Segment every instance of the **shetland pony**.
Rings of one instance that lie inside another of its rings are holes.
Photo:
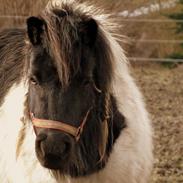
[[[102,15],[101,11],[85,4],[71,1],[56,1],[49,3],[45,10],[37,17],[31,17],[27,19],[27,29],[9,29],[0,32],[0,106],[0,143],[1,147],[0,154],[0,182],[5,183],[75,183],[144,183],[148,181],[152,166],[152,142],[150,122],[143,101],[141,94],[135,84],[128,70],[127,60],[114,35],[114,23],[106,15]]]

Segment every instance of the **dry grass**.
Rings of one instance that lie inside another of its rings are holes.
[[[4,0],[0,0],[0,5],[1,3],[0,10],[0,14],[3,15],[17,16],[21,15],[24,16],[28,16],[36,14],[42,10],[45,6],[47,2],[47,0],[30,0],[32,1],[26,0],[10,0],[6,1]],[[25,19],[13,18],[6,18],[0,17],[0,24],[1,28],[7,27],[18,26],[16,25],[21,25],[24,23]]]
[[[1,14],[8,15],[29,15],[34,14],[38,12],[46,5],[47,1],[48,0],[34,0],[28,1],[30,0],[10,0],[6,1],[4,0],[0,0],[0,5],[1,3],[0,10]]]
[[[183,109],[183,79],[182,81],[183,73],[183,65],[179,65],[178,67],[171,69],[166,68],[161,65],[157,64],[147,64],[139,65],[140,64],[133,66],[133,70],[137,79],[138,83],[141,87],[143,91],[149,111],[150,111],[154,130],[154,143],[155,147],[154,152],[155,157],[153,174],[150,183],[182,183],[183,181],[183,122],[182,124],[183,117],[182,113]]]
[[[131,39],[144,40],[178,40],[182,39],[182,35],[176,35],[175,33],[175,29],[176,25],[174,21],[170,22],[155,23],[149,22],[122,22],[124,28],[120,31]],[[129,56],[132,57],[156,58],[165,58],[172,53],[181,51],[180,50],[180,46],[178,43],[174,44],[170,43],[160,43],[130,42],[130,44],[129,45],[125,45],[125,49],[126,49]],[[167,20],[167,15],[168,15],[175,12],[181,12],[181,8],[178,4],[176,7],[171,9],[165,10],[151,14],[138,17],[138,19],[142,18],[149,19],[154,19],[154,20],[158,19]]]
[[[0,10],[0,15],[10,15],[14,16],[21,15],[26,16],[35,15],[43,9],[49,0],[7,0],[9,1],[4,0],[0,0],[0,5],[1,3]],[[163,2],[167,0],[151,0],[153,1],[145,0],[137,0],[133,1],[125,0],[77,0],[80,1],[86,1],[93,2],[99,6],[111,11],[119,11],[129,9],[129,10],[133,10],[139,7],[152,3]],[[6,27],[8,27],[20,25],[24,23],[24,20],[17,19],[13,18],[6,18],[0,17],[0,24],[1,28]]]

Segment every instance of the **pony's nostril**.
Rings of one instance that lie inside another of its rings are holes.
[[[71,144],[67,142],[63,142],[58,146],[54,146],[54,144],[51,148],[51,149],[48,150],[50,151],[45,153],[46,158],[48,158],[49,160],[53,159],[51,160],[56,159],[54,160],[61,158],[59,159],[63,159],[67,157],[68,156],[71,149]]]
[[[36,140],[40,142],[41,142],[47,139],[47,135],[43,133],[42,133],[38,135]]]
[[[65,146],[64,153],[68,153],[69,152],[71,148],[71,144],[69,142],[65,142]]]
[[[54,131],[50,131],[49,133],[45,133],[41,132],[37,135],[36,143],[37,153],[38,156],[43,159],[43,161],[49,162],[53,162],[57,163],[58,160],[59,162],[59,159],[63,161],[64,160],[70,155],[72,147],[72,139],[68,136],[63,134],[57,133]]]
[[[68,152],[69,154],[69,152],[71,148],[71,146],[69,142],[63,142],[62,146],[61,147],[60,152],[62,156],[66,155]]]

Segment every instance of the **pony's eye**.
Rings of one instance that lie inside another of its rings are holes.
[[[31,78],[30,76],[30,81],[33,85],[37,85],[38,83],[37,78],[33,76]]]

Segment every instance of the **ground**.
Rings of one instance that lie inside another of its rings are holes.
[[[183,183],[183,63],[173,68],[169,68],[161,64],[147,63],[144,64],[138,63],[132,65],[132,72],[137,81],[137,83],[140,87],[144,95],[147,106],[150,113],[154,130],[154,146],[155,144],[154,152],[155,156],[154,163],[154,168],[151,183]]]

